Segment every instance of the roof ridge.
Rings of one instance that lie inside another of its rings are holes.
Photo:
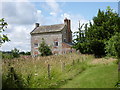
[[[43,33],[47,32],[45,33],[50,32],[55,32],[62,31],[65,26],[65,24],[56,24],[52,25],[48,25],[40,26],[39,27],[34,29],[31,33],[31,34],[36,33]]]
[[[40,25],[43,26],[50,26],[61,25],[66,25],[64,23],[62,24],[58,24],[46,25]],[[39,27],[40,27],[40,26],[39,25]]]

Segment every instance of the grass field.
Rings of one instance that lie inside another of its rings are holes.
[[[114,88],[117,80],[118,80],[117,65],[105,65],[107,66],[101,65],[103,66],[93,67],[92,67],[88,69],[82,73],[80,74],[71,81],[68,83],[62,86],[62,88],[80,88],[78,87],[83,88]]]
[[[69,54],[53,56],[30,58],[18,58],[10,60],[3,60],[2,67],[3,72],[2,75],[2,82],[3,88],[7,87],[10,88],[8,87],[14,88],[12,87],[31,88],[114,88],[117,81],[118,81],[117,60],[118,59],[108,58],[101,58],[97,59],[93,57],[95,56],[89,55],[85,55],[73,53],[72,53],[70,54]]]

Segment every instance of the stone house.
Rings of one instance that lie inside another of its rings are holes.
[[[34,29],[30,34],[31,34],[31,55],[33,56],[35,56],[41,53],[39,51],[38,49],[39,45],[42,41],[43,38],[46,44],[48,44],[48,47],[49,45],[51,49],[53,54],[60,54],[72,52],[75,50],[71,48],[72,44],[72,37],[71,24],[70,20],[66,18],[65,20],[64,18],[64,22],[63,24],[59,24],[51,25],[40,26],[39,23],[34,24],[36,25]]]

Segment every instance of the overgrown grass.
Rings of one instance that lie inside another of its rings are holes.
[[[105,68],[107,69],[107,66],[113,65],[114,66],[117,61],[116,59],[100,59],[102,60],[93,59],[95,58],[91,55],[84,55],[73,53],[69,54],[61,55],[54,56],[40,57],[33,58],[29,58],[23,59],[25,58],[20,58],[9,60],[3,60],[2,68],[3,70],[3,88],[8,87],[9,89],[11,83],[13,83],[12,88],[14,87],[17,88],[15,87],[21,88],[19,87],[26,88],[57,88],[61,87],[67,83],[69,83],[69,81],[74,80],[74,78],[80,75],[83,75],[83,71],[84,72],[88,70],[90,73],[92,70],[92,68],[98,68],[98,70],[106,66]],[[50,75],[48,78],[48,63],[50,66]],[[14,72],[9,71],[11,70],[9,69],[14,68]],[[117,67],[111,67],[111,70],[115,69]],[[93,72],[94,70],[92,77],[96,73],[94,69]],[[17,79],[16,80],[15,75],[17,75]],[[89,67],[91,70],[91,71],[89,71]],[[83,80],[85,79],[81,79],[80,81]],[[101,67],[97,67],[100,66],[102,66]],[[6,83],[7,81],[7,85]],[[81,88],[80,86],[79,88]],[[20,86],[21,85],[23,86]]]

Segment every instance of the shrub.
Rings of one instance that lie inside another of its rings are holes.
[[[40,45],[39,50],[41,54],[41,56],[47,56],[52,55],[52,52],[49,46],[45,43],[44,39],[43,39],[41,44]]]
[[[83,54],[87,54],[85,53],[91,54],[92,52],[91,48],[90,47],[90,43],[85,42],[83,43],[78,43],[72,47],[75,48],[77,50],[78,50]]]
[[[105,44],[105,47],[107,55],[112,56],[118,56],[116,57],[120,58],[120,33],[117,33],[109,39]]]
[[[10,53],[3,53],[2,56],[3,59],[12,59],[13,57],[14,56]]]
[[[2,84],[2,88],[24,88],[26,86],[24,80],[23,80],[21,75],[15,72],[14,67],[11,67],[10,65],[8,73],[6,77],[4,75],[3,77]]]
[[[105,50],[104,49],[105,45],[103,40],[93,40],[90,42],[90,46],[92,50],[94,55],[96,56],[94,57],[100,57],[105,55]]]

